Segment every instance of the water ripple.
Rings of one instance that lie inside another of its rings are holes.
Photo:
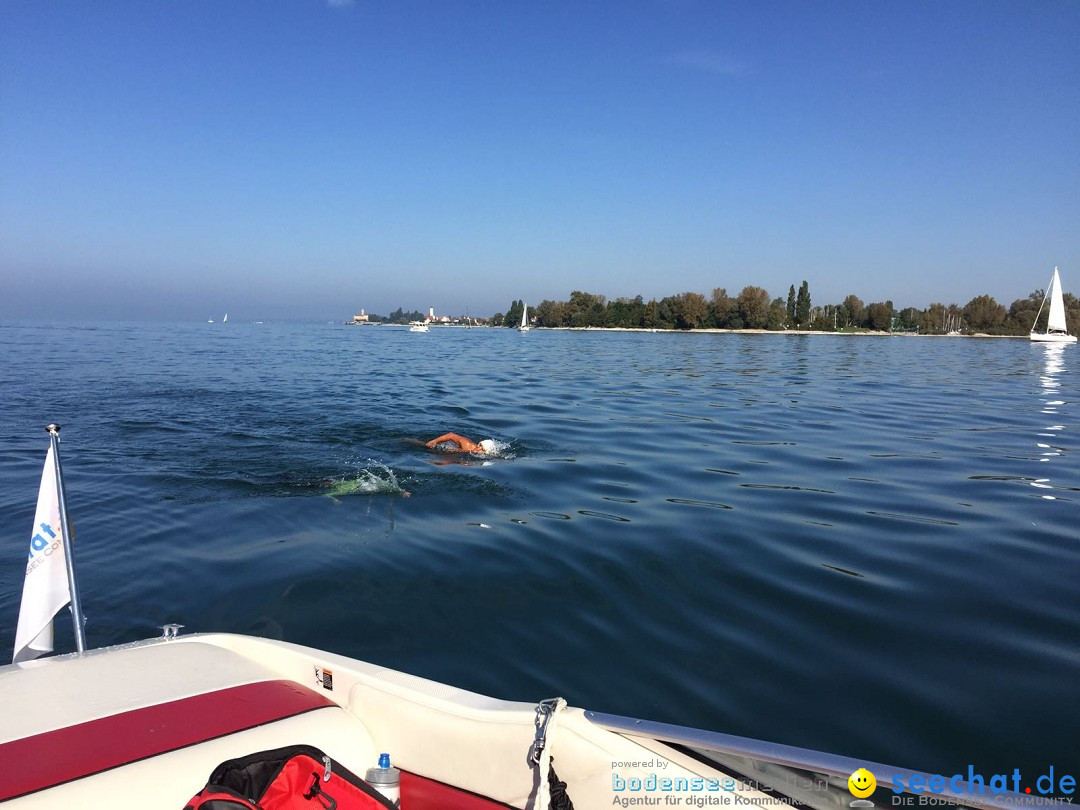
[[[1014,341],[953,341],[835,336],[604,333],[495,330],[433,330],[420,342],[406,330],[318,325],[238,325],[225,330],[198,325],[3,325],[0,530],[16,546],[29,530],[44,451],[42,423],[59,421],[92,644],[134,639],[173,619],[193,629],[257,632],[336,650],[511,699],[564,695],[579,705],[821,749],[943,773],[976,761],[987,771],[1040,770],[1074,747],[1080,589],[1075,507],[1080,471],[1074,461],[1080,353]],[[498,457],[448,459],[411,443],[449,431],[499,442]],[[18,567],[0,571],[0,609],[14,617],[22,585]],[[11,646],[14,622],[0,622],[0,646]]]

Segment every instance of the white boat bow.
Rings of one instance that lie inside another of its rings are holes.
[[[356,773],[363,773],[386,751],[401,771],[401,810],[547,808],[543,768],[550,762],[576,809],[609,807],[623,799],[673,797],[689,802],[768,805],[797,802],[824,810],[847,806],[846,776],[859,767],[886,768],[841,757],[563,707],[543,724],[537,704],[499,700],[354,659],[289,643],[231,634],[196,634],[146,641],[0,667],[0,757],[6,765],[0,779],[0,799],[12,807],[55,808],[113,806],[124,797],[138,797],[138,807],[178,810],[201,788],[218,763],[252,753],[301,743],[314,746]],[[531,757],[539,743],[543,755]]]

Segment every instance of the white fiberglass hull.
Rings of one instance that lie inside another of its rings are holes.
[[[1036,333],[1032,332],[1029,336],[1030,340],[1034,342],[1055,343],[1076,343],[1078,337],[1064,333]]]
[[[387,751],[401,772],[401,810],[538,808],[538,765],[528,760],[537,732],[537,704],[498,700],[328,652],[277,641],[234,635],[206,634],[154,640],[0,667],[0,761],[0,801],[6,807],[61,808],[122,806],[124,799],[137,797],[139,807],[178,810],[202,787],[219,762],[299,743],[315,746],[356,774],[363,774]],[[639,740],[606,729],[561,701],[547,730],[546,756],[556,757],[554,767],[578,808],[610,807],[620,780],[662,777],[688,780],[731,779],[728,774],[651,738]],[[731,782],[729,794],[761,801],[762,791]]]
[[[578,810],[643,804],[687,806],[746,805],[761,809],[800,803],[812,810],[835,810],[849,806],[848,775],[865,766],[882,782],[895,772],[915,786],[915,772],[864,761],[708,732],[568,708],[560,698],[535,704],[499,700],[343,656],[284,642],[223,633],[157,639],[0,667],[0,804],[41,810],[124,806],[131,799],[142,810],[178,810],[205,785],[212,771],[223,761],[296,744],[314,746],[355,774],[364,774],[385,751],[400,771],[400,810],[547,810],[549,768]],[[950,783],[942,797],[980,808],[964,783]],[[996,794],[995,799],[1023,800],[1015,794]]]

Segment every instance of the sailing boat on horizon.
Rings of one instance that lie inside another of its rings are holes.
[[[1044,295],[1043,301],[1033,323],[1029,337],[1031,341],[1058,343],[1068,343],[1077,342],[1077,337],[1068,333],[1059,269],[1055,267],[1049,286]],[[1046,302],[1050,302],[1045,332],[1037,332],[1036,327]]]
[[[225,313],[224,317],[222,321],[223,324],[228,322],[228,313]]]
[[[527,305],[523,304],[522,316],[520,326],[519,324],[518,330],[522,332],[529,331],[530,327],[531,328],[528,322],[528,309]]]

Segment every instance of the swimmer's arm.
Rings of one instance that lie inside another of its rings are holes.
[[[426,443],[427,448],[434,448],[438,445],[444,442],[454,442],[464,451],[471,452],[478,448],[477,444],[471,440],[456,433],[447,433]]]

